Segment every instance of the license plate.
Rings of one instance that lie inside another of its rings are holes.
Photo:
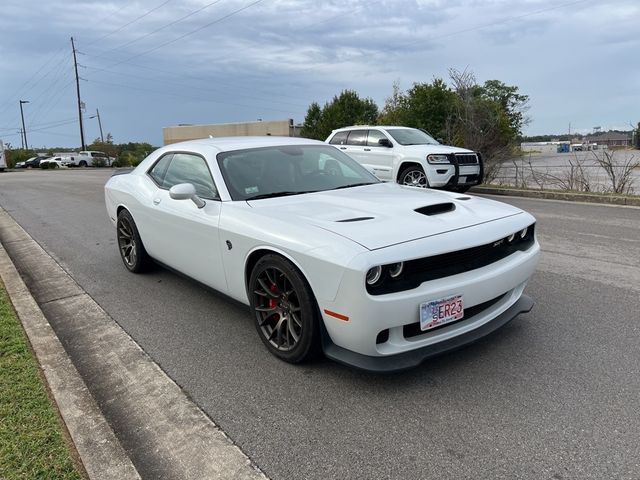
[[[458,182],[460,184],[462,184],[466,183],[467,179],[467,177],[465,176],[460,176]]]
[[[422,331],[430,330],[438,326],[462,319],[464,315],[463,298],[461,294],[422,303],[420,306],[420,326]]]

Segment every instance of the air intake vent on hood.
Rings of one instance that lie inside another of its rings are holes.
[[[355,222],[369,220],[374,219],[374,217],[357,217],[353,218],[344,219],[340,220],[336,220],[336,222],[341,222],[339,223],[348,222]]]
[[[455,210],[455,205],[452,203],[443,203],[439,204],[436,204],[423,207],[414,210],[421,214],[430,216],[435,215],[446,213]]]

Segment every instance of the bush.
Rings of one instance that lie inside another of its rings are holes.
[[[96,167],[100,168],[102,167],[106,167],[107,163],[105,159],[100,157],[95,157],[97,158],[93,158],[93,166]]]

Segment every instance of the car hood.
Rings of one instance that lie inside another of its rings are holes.
[[[404,153],[417,155],[436,154],[463,153],[473,153],[473,151],[466,149],[452,146],[442,145],[438,144],[438,145],[429,144],[427,145],[408,145],[402,147]]]
[[[405,187],[392,183],[380,183],[373,185],[268,199],[248,201],[249,206],[259,211],[262,216],[271,217],[297,224],[303,223],[326,230],[351,240],[370,250],[381,248],[465,228],[523,213],[520,209],[509,205],[477,197],[428,189]]]

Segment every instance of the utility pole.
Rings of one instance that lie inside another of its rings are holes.
[[[98,120],[100,132],[101,138],[101,142],[104,143],[104,138],[103,133],[100,116],[99,113],[99,111],[96,107],[96,116]]]
[[[28,150],[28,146],[27,139],[25,124],[24,119],[23,108],[23,104],[28,103],[30,102],[28,101],[20,100],[19,103],[21,112],[22,126],[22,130],[24,138],[24,148]]]
[[[79,80],[77,64],[76,51],[74,43],[73,37],[71,37],[74,64],[76,81],[78,109],[80,130],[81,144],[81,149],[82,151],[86,150],[84,137],[84,133],[82,115],[81,100],[80,95]]]
[[[19,129],[18,132],[20,134],[21,142],[21,148],[24,149],[24,139],[23,130],[21,129]]]

